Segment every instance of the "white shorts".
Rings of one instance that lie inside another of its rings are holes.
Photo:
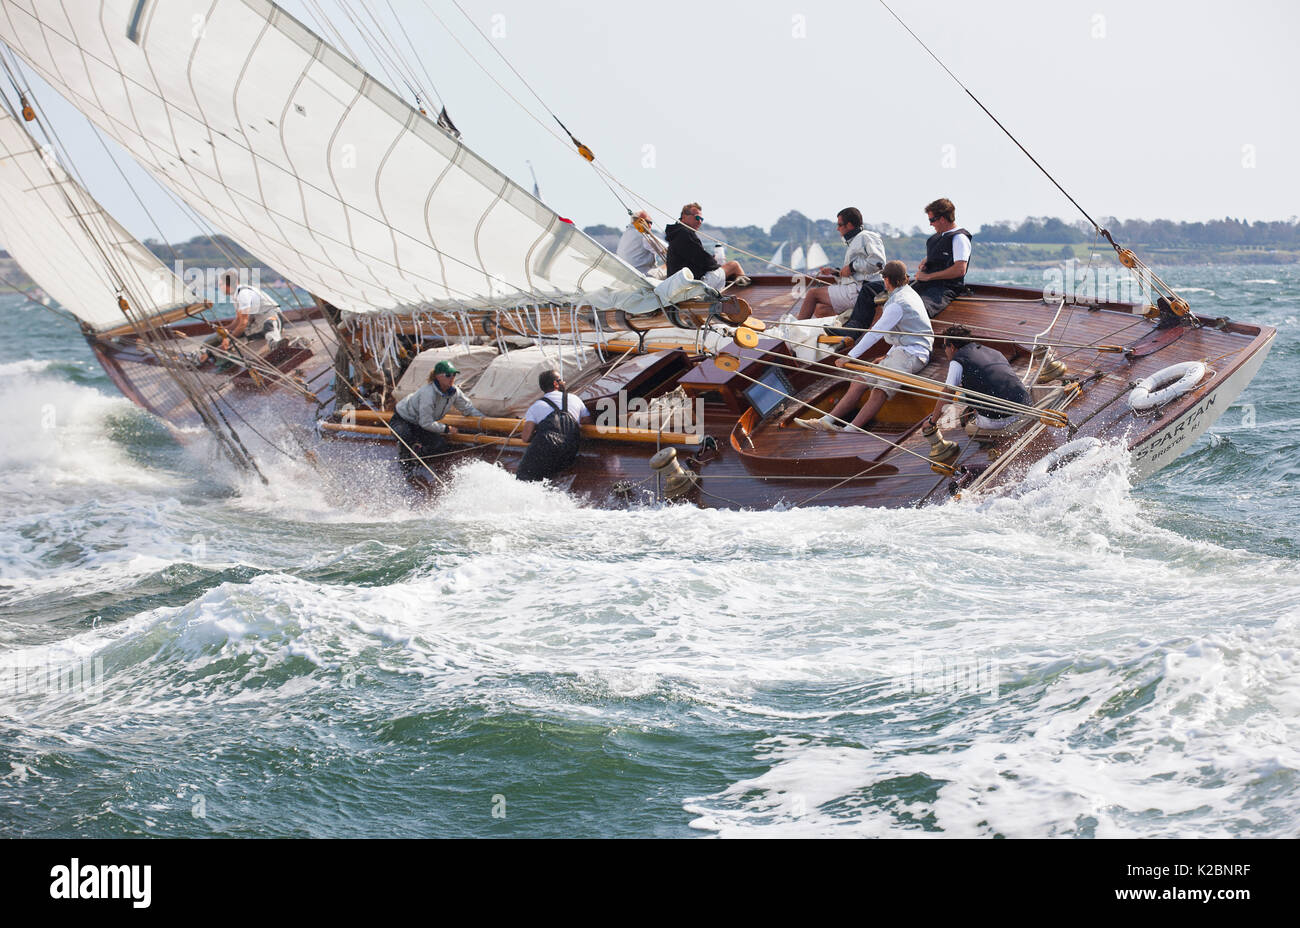
[[[725,271],[720,267],[705,273],[699,280],[713,289],[720,292],[726,284]]]
[[[855,282],[846,284],[832,284],[827,287],[831,308],[836,316],[852,310],[856,302],[857,297],[861,289],[861,283]]]
[[[969,435],[977,431],[989,432],[1002,430],[1014,424],[1019,420],[1017,416],[1011,416],[1001,419],[992,419],[982,414],[978,414],[967,423],[965,429]]]
[[[917,374],[926,366],[929,360],[920,358],[900,346],[893,346],[885,356],[875,363],[879,366],[902,373]],[[868,375],[867,379],[871,389],[880,389],[885,395],[886,399],[890,399],[897,394],[902,385],[892,381],[873,378]]]

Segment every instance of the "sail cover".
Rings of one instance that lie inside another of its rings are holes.
[[[545,301],[573,302],[638,311],[658,308],[651,282],[590,239],[340,54],[286,12],[265,0],[0,0],[0,40],[208,221],[295,282],[350,313],[515,305]]]
[[[34,281],[65,308],[99,332],[129,322],[118,306],[118,294],[125,295],[136,314],[150,316],[198,301],[186,292],[181,280],[101,208],[80,185],[65,172],[49,149],[41,147],[9,109],[0,105],[0,247],[4,247]]]

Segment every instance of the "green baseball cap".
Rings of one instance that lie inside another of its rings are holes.
[[[439,375],[456,375],[460,373],[449,360],[442,360],[437,363],[434,368],[434,374]]]

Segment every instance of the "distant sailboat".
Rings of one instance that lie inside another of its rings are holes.
[[[784,259],[784,251],[788,243],[787,241],[783,241],[778,247],[767,266],[767,270],[782,270],[785,268]]]
[[[830,260],[820,245],[814,242],[809,245],[807,250],[806,267],[811,270],[817,270],[830,264]]]

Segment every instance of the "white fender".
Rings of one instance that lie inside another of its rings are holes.
[[[1190,361],[1169,366],[1136,383],[1129,395],[1128,402],[1131,408],[1136,411],[1145,411],[1167,403],[1189,392],[1199,384],[1208,370],[1206,363],[1199,361]],[[1163,384],[1168,384],[1162,388],[1156,389]]]
[[[1103,442],[1095,437],[1086,437],[1071,441],[1057,448],[1033,464],[1027,472],[1026,479],[1045,476],[1068,463],[1094,456],[1103,447]]]

